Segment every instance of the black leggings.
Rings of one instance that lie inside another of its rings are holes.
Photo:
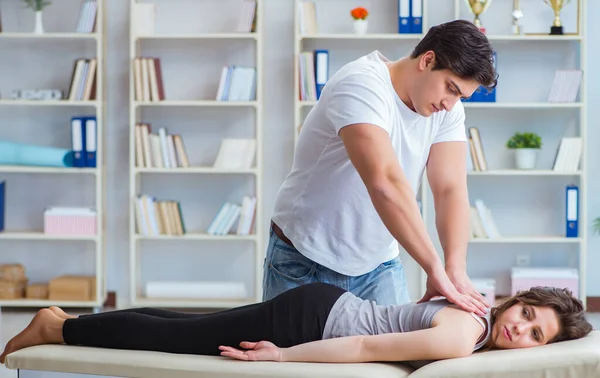
[[[321,339],[327,318],[332,307],[345,290],[335,286],[323,283],[311,283],[289,290],[267,301],[207,314],[191,314],[150,308],[132,309],[85,315],[66,320],[63,326],[63,338],[66,344],[119,349],[143,350],[173,353],[208,355],[220,355],[219,345],[238,347],[241,341],[269,341],[280,347],[287,347]]]

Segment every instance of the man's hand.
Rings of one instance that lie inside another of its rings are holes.
[[[481,293],[474,288],[471,281],[467,275],[465,269],[452,269],[446,268],[446,272],[450,280],[454,285],[458,292],[462,294],[468,295],[475,300],[475,304],[480,310],[485,311],[492,305],[485,299]]]
[[[422,303],[439,296],[443,296],[449,301],[457,305],[465,311],[472,312],[480,316],[484,316],[486,312],[486,307],[482,305],[479,301],[467,294],[459,292],[447,274],[443,269],[438,269],[431,272],[428,276],[426,294],[416,303]],[[467,283],[464,287],[471,287],[472,291],[471,283],[467,276]],[[461,279],[461,282],[465,282],[464,277],[460,277],[460,273],[455,276]]]

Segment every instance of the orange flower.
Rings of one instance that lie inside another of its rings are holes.
[[[365,20],[368,15],[368,12],[366,8],[362,7],[358,7],[351,10],[351,16],[356,20],[361,19]]]

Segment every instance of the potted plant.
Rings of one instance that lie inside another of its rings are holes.
[[[351,10],[351,15],[354,20],[353,27],[356,34],[364,34],[367,32],[368,24],[368,20],[366,19],[369,13],[366,8],[362,7],[357,7]]]
[[[50,1],[44,0],[22,0],[26,6],[34,10],[35,14],[35,23],[34,34],[43,34],[44,32],[42,18],[42,12],[45,7],[52,4]]]
[[[536,165],[538,151],[541,149],[542,144],[541,137],[534,133],[524,132],[526,133],[515,133],[507,142],[506,146],[510,149],[515,149],[515,161],[518,169],[534,169]]]

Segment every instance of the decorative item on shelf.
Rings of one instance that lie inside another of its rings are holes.
[[[597,233],[600,234],[600,217],[598,217],[594,220],[593,227],[593,231],[595,235]]]
[[[534,133],[524,132],[526,133],[515,133],[507,142],[507,148],[515,150],[515,161],[518,169],[534,169],[536,165],[537,155],[538,152],[541,148],[542,144],[541,137]]]
[[[27,6],[35,11],[35,23],[34,34],[44,34],[43,22],[42,17],[42,12],[45,7],[52,4],[50,1],[44,0],[22,0]]]
[[[354,19],[353,26],[355,33],[361,35],[366,34],[368,27],[368,20],[366,19],[369,13],[367,9],[363,7],[357,7],[351,10],[351,15]]]
[[[513,9],[512,16],[513,20],[512,31],[513,35],[524,35],[523,26],[520,22],[521,18],[523,18],[524,15],[522,9],[521,10],[520,0],[513,0]]]
[[[62,90],[56,89],[24,89],[22,90],[13,90],[10,97],[11,99],[20,100],[46,100],[44,101],[53,100],[63,100],[63,94]]]
[[[560,13],[564,6],[568,4],[571,0],[543,0],[546,4],[550,6],[554,12],[554,22],[551,28],[550,35],[563,35],[564,33],[562,23],[560,17]]]
[[[473,23],[485,34],[486,30],[483,26],[479,18],[480,15],[485,12],[490,5],[493,0],[465,0],[471,11],[475,16]]]

